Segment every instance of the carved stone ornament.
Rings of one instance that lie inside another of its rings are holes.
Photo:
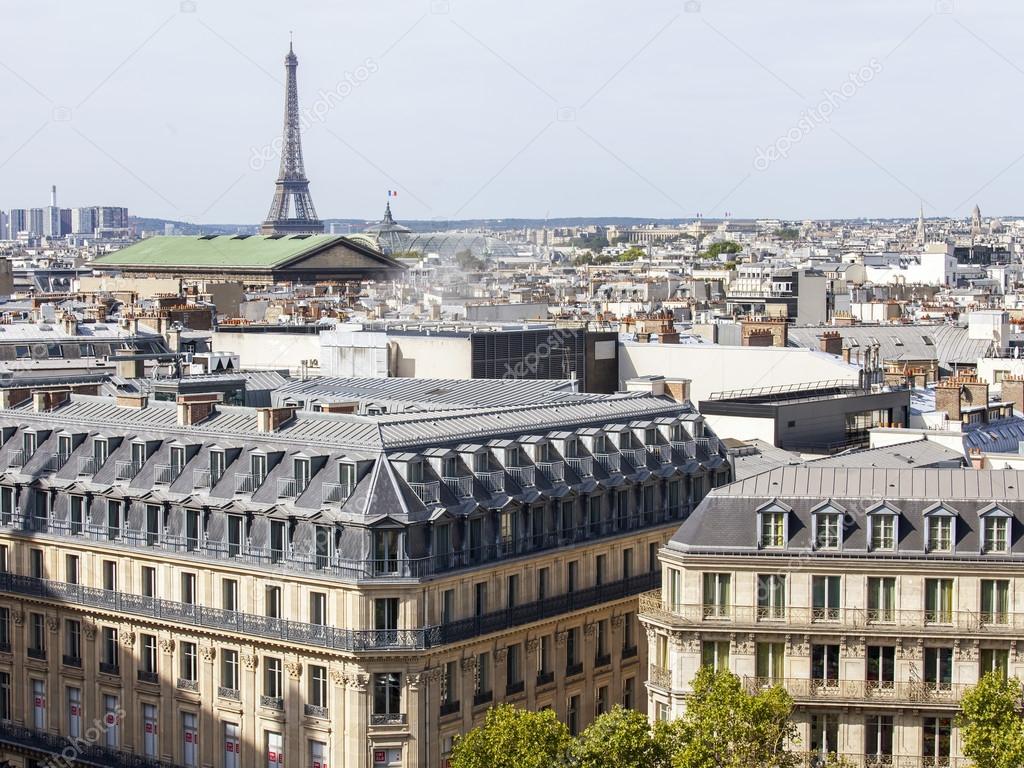
[[[335,684],[340,686],[345,685],[345,676],[343,672],[339,669],[330,669],[330,678]]]
[[[254,654],[246,654],[242,656],[242,663],[244,667],[248,670],[253,670],[257,668],[258,664],[258,657]]]
[[[48,629],[51,633],[55,633],[59,630],[60,624],[59,620],[55,617],[48,617],[46,620],[46,624]]]
[[[584,637],[590,638],[595,634],[596,630],[596,624],[592,622],[584,625],[583,629],[583,633]]]
[[[297,678],[301,677],[302,671],[302,664],[298,662],[286,662],[285,668],[290,678]]]
[[[538,639],[528,639],[525,644],[525,649],[527,654],[532,654],[536,653],[539,647],[539,643]]]
[[[555,636],[556,646],[561,647],[565,645],[567,640],[568,632],[564,630],[557,632]]]
[[[123,629],[119,631],[119,639],[122,646],[126,648],[131,648],[134,646],[136,637],[134,631]]]
[[[624,624],[624,616],[620,614],[612,617],[610,625],[613,630],[619,630]]]
[[[164,654],[172,654],[175,649],[175,641],[170,638],[165,638],[160,640],[160,645],[161,649]]]
[[[410,691],[417,691],[425,678],[425,674],[420,672],[410,672],[405,674],[405,679]]]
[[[474,656],[470,656],[462,659],[461,662],[461,667],[464,672],[475,672],[477,665],[477,658]]]
[[[94,623],[90,622],[86,622],[83,626],[83,631],[85,636],[87,640],[94,640],[97,632],[97,627]]]
[[[494,656],[495,661],[497,664],[501,664],[505,663],[507,656],[508,652],[508,648],[500,648],[495,651]]]
[[[25,614],[20,611],[12,611],[11,616],[12,621],[16,626],[20,626],[24,624],[25,618]]]
[[[211,646],[201,646],[199,649],[199,655],[204,662],[212,662],[216,657],[216,649]]]

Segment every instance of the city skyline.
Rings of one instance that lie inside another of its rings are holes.
[[[96,9],[11,8],[8,26],[25,31],[0,55],[0,79],[11,107],[0,119],[0,197],[7,206],[29,204],[25,193],[57,183],[65,200],[118,200],[142,216],[203,223],[257,223],[279,163],[281,56],[294,29],[307,171],[322,218],[378,218],[387,190],[399,191],[395,214],[399,220],[600,216],[809,218],[910,217],[923,200],[926,217],[967,217],[976,202],[990,215],[1015,215],[1014,187],[1022,171],[1013,142],[1014,106],[1004,97],[1024,74],[1014,59],[1011,32],[1021,13],[1004,1],[965,6],[944,0],[826,10],[801,3],[763,4],[752,10],[720,2],[652,2],[642,15],[589,2],[507,11],[439,0],[347,9],[346,15],[309,5],[249,6],[186,0],[143,8],[107,2],[106,23],[86,39],[78,32],[95,21]],[[41,56],[36,42],[44,35],[57,54]],[[953,95],[952,110],[935,109]]]

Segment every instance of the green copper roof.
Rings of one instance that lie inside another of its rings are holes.
[[[92,262],[98,267],[132,266],[137,267],[233,267],[269,269],[288,262],[298,256],[333,245],[345,245],[353,250],[366,251],[366,245],[349,243],[342,235],[283,236],[279,237],[222,235],[213,237],[158,236],[149,238],[121,250],[98,257]]]

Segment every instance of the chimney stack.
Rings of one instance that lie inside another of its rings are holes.
[[[843,340],[841,334],[836,331],[825,331],[820,338],[820,350],[827,354],[838,356],[843,355]]]
[[[1024,377],[1013,375],[1004,375],[1001,385],[1001,396],[1003,403],[1013,403],[1015,410],[1020,411],[1024,411]]]
[[[952,377],[943,380],[937,383],[935,389],[936,410],[945,412],[949,420],[958,421],[962,420],[960,393],[961,387],[958,378]]]
[[[58,390],[37,390],[32,392],[33,404],[33,410],[37,413],[45,413],[54,410],[67,402],[70,398],[70,390],[66,389]]]
[[[220,402],[222,397],[220,393],[194,393],[196,394],[178,395],[177,400],[177,422],[179,426],[194,426],[204,421],[216,413],[216,405]]]
[[[284,424],[293,418],[297,408],[290,406],[281,407],[261,408],[257,409],[257,431],[261,433],[274,433]]]

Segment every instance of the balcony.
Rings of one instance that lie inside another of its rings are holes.
[[[609,654],[596,655],[594,664],[596,668],[598,668],[610,665],[611,661],[611,655]]]
[[[649,664],[648,673],[648,683],[655,687],[668,691],[672,690],[672,675],[671,670],[654,664]]]
[[[583,662],[577,662],[575,663],[567,664],[566,669],[566,677],[572,677],[583,673]]]
[[[621,656],[622,660],[625,660],[634,658],[637,656],[638,650],[636,644],[631,646],[625,647],[622,649]]]
[[[329,711],[327,707],[318,705],[310,704],[304,704],[304,712],[305,716],[323,719],[329,719]]]
[[[95,456],[83,456],[79,458],[78,465],[78,475],[93,475],[102,467],[104,462]]]
[[[672,604],[665,600],[659,590],[640,595],[639,613],[649,619],[669,626],[690,627],[697,625],[761,628],[766,626],[789,629],[813,630],[823,624],[833,624],[845,631],[858,631],[880,634],[890,634],[911,631],[937,635],[955,635],[963,633],[981,633],[999,636],[1016,636],[1024,632],[1024,613],[1001,611],[938,611],[890,608],[823,608],[784,606],[744,606],[725,604]]]
[[[621,455],[617,453],[598,453],[593,456],[607,473],[613,474],[620,472],[621,464]]]
[[[971,686],[967,684],[938,683],[925,681],[880,683],[861,680],[831,680],[827,681],[804,678],[768,678],[744,677],[744,687],[751,693],[778,685],[782,686],[794,699],[803,702],[869,702],[923,705],[943,705],[953,708],[957,708],[964,694]]]
[[[9,454],[7,467],[12,468],[20,468],[24,466],[32,455],[21,449],[12,449]]]
[[[193,469],[193,490],[208,489],[212,489],[219,478],[214,479],[210,469]]]
[[[632,467],[637,469],[646,467],[646,460],[647,450],[644,448],[621,448],[620,454]]]
[[[680,456],[689,459],[694,459],[697,455],[697,446],[695,441],[691,440],[685,441],[672,441],[671,445],[674,450],[678,452]]]
[[[374,713],[370,715],[370,726],[386,726],[407,725],[407,715],[403,713]]]
[[[482,471],[476,473],[476,478],[488,492],[493,494],[504,492],[505,488],[504,477],[504,472],[500,471]]]
[[[64,654],[62,657],[62,663],[64,666],[76,668],[81,668],[82,664],[81,656]]]
[[[70,454],[62,453],[52,453],[47,461],[46,467],[46,471],[51,472],[55,472],[60,470],[66,464],[70,457]]]
[[[473,477],[469,475],[460,476],[444,477],[443,480],[445,484],[458,499],[473,497]]]
[[[516,682],[507,684],[505,693],[506,697],[512,697],[523,693],[525,689],[525,685],[523,681]]]
[[[143,463],[134,461],[115,461],[115,479],[123,481],[134,479],[142,469]]]
[[[26,652],[28,657],[32,659],[45,660],[47,656],[45,648],[29,647]]]
[[[556,484],[564,482],[564,462],[560,461],[551,461],[549,462],[537,462],[536,467],[547,480],[551,483]]]
[[[179,477],[183,469],[183,465],[171,464],[158,464],[155,466],[156,476],[155,482],[159,484],[171,484]]]
[[[437,504],[439,501],[439,481],[431,481],[429,482],[410,482],[409,486],[424,505]]]
[[[573,472],[580,477],[585,478],[593,476],[593,457],[569,457],[566,460]]]
[[[461,704],[459,701],[442,702],[440,706],[439,717],[445,717],[460,712]]]
[[[259,701],[261,707],[264,708],[277,711],[284,711],[284,701],[283,697],[261,695]]]
[[[493,700],[493,691],[489,690],[487,691],[481,691],[474,694],[473,701],[473,707],[476,708],[491,703]]]
[[[120,675],[120,668],[118,663],[108,662],[100,662],[99,667],[99,671],[104,674],[118,676]]]
[[[304,478],[287,477],[278,479],[278,498],[288,498],[295,499],[305,491],[308,486],[308,479]]]
[[[515,483],[521,487],[527,488],[535,486],[535,477],[536,471],[534,466],[514,466],[512,467],[507,467],[506,471]]]
[[[552,684],[554,681],[554,671],[543,671],[537,673],[536,686],[539,688],[546,685]]]
[[[654,444],[645,446],[646,450],[655,460],[662,464],[671,463],[672,459],[672,447],[667,444]]]
[[[217,691],[217,696],[227,700],[240,701],[240,690],[236,688],[222,686],[218,686]]]
[[[348,499],[352,492],[353,486],[349,484],[345,484],[329,482],[324,482],[321,489],[322,497],[322,503],[341,503]]]
[[[197,693],[199,692],[199,681],[185,678],[178,678],[176,685],[177,689]]]
[[[234,492],[250,494],[255,493],[262,485],[265,480],[265,476],[248,473],[235,473]]]
[[[139,682],[154,684],[159,684],[159,677],[158,673],[144,670],[137,670],[137,678]]]
[[[719,450],[719,441],[717,437],[704,437],[695,439],[697,447],[705,452],[709,457],[718,454]]]

